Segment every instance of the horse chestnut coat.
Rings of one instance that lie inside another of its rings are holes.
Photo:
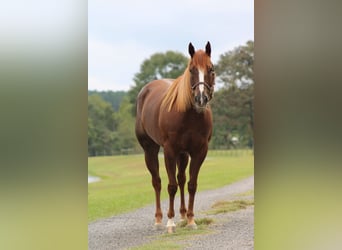
[[[209,103],[213,96],[215,81],[215,74],[211,60],[211,46],[208,41],[204,50],[196,50],[190,42],[188,49],[191,57],[183,74],[176,79],[163,79],[153,81],[144,86],[137,97],[136,136],[145,153],[145,163],[152,177],[152,184],[155,190],[156,202],[155,224],[156,228],[162,228],[162,213],[160,202],[161,181],[159,171],[158,153],[161,146],[164,150],[165,167],[168,175],[168,181],[169,204],[167,228],[169,233],[175,230],[174,215],[174,198],[179,185],[180,193],[180,212],[182,220],[187,218],[187,223],[190,228],[196,228],[194,217],[194,199],[197,187],[197,179],[200,168],[206,156],[212,132],[212,114]],[[189,197],[188,207],[186,208],[184,196],[184,188],[186,181],[186,175],[185,171],[190,157],[190,163],[188,187]],[[176,176],[177,167],[178,171]]]

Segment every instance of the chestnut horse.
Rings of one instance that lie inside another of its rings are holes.
[[[215,80],[215,74],[211,60],[211,46],[209,42],[205,46],[205,51],[201,50],[196,51],[192,44],[189,44],[188,49],[191,58],[183,74],[175,80],[171,79],[154,80],[143,87],[137,98],[136,133],[137,138],[145,153],[145,162],[152,177],[152,184],[155,190],[156,202],[155,224],[156,228],[162,228],[162,212],[160,202],[161,180],[159,173],[158,153],[161,145],[164,150],[164,156],[168,179],[169,206],[167,228],[171,232],[175,231],[174,215],[174,199],[178,186],[180,190],[180,214],[183,221],[187,216],[187,225],[191,228],[197,228],[194,218],[194,199],[197,187],[197,179],[200,168],[206,156],[212,132],[212,114],[209,103],[213,95]],[[184,195],[184,188],[186,180],[185,172],[190,155],[190,163],[188,189],[189,194],[188,209],[186,209]],[[176,165],[179,169],[176,179]]]

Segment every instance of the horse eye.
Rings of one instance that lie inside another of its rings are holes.
[[[198,70],[194,67],[192,68],[189,69],[189,70],[191,74],[195,74],[197,71]]]

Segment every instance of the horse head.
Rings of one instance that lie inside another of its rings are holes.
[[[198,112],[202,112],[207,106],[207,105],[213,96],[215,81],[215,73],[213,65],[211,61],[211,46],[208,41],[205,48],[205,51],[201,50],[196,51],[192,43],[189,43],[188,49],[191,59],[189,64],[190,78],[191,90],[192,88],[193,103],[195,108]]]

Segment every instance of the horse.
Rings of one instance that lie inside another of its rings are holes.
[[[159,171],[158,152],[163,146],[165,165],[168,177],[169,208],[167,213],[168,219],[166,227],[169,233],[173,233],[176,226],[174,222],[174,198],[179,186],[180,191],[180,212],[181,220],[187,219],[187,227],[193,229],[197,228],[194,218],[194,201],[197,188],[197,180],[200,168],[207,155],[208,146],[212,133],[212,114],[209,103],[213,96],[215,81],[215,73],[211,57],[211,46],[208,40],[204,50],[196,50],[190,41],[188,48],[190,58],[186,68],[182,75],[175,79],[163,79],[155,80],[145,85],[137,95],[135,134],[144,152],[146,165],[152,177],[152,185],[154,189],[156,202],[155,225],[157,229],[165,228],[162,224],[162,213],[160,201],[161,181]],[[187,210],[185,205],[184,188],[186,181],[186,172],[185,174],[190,156],[190,160],[188,188],[189,197]],[[176,177],[176,167],[178,172]]]

